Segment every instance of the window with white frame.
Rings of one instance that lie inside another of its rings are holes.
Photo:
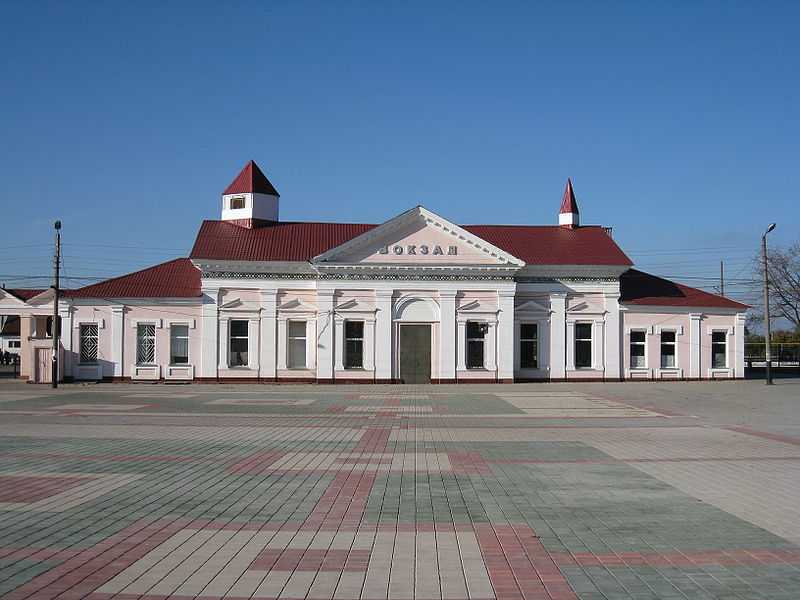
[[[248,331],[249,324],[247,320],[229,320],[229,358],[228,365],[231,367],[248,366],[248,361],[249,340]]]
[[[575,328],[574,351],[576,368],[592,368],[592,323],[576,323]]]
[[[139,324],[137,327],[137,365],[144,365],[155,364],[155,324]]]
[[[239,196],[230,198],[230,209],[242,209],[246,207],[246,200],[244,196]]]
[[[660,350],[660,364],[662,369],[671,369],[676,367],[676,331],[661,331]]]
[[[95,323],[84,323],[79,325],[79,355],[81,364],[96,364],[98,357],[98,325]]]
[[[345,337],[345,346],[344,367],[350,369],[362,369],[364,366],[364,321],[346,320],[344,325],[345,329],[344,333]]]
[[[538,369],[538,324],[534,323],[520,323],[520,368],[525,369]]]
[[[305,368],[307,364],[306,356],[307,340],[307,321],[287,321],[288,334],[287,363],[288,368]]]
[[[712,331],[712,368],[727,368],[727,335],[725,331]]]
[[[9,349],[10,348],[20,348],[21,346],[21,342],[17,340],[10,340],[8,344]]]
[[[632,330],[630,333],[630,369],[642,369],[646,368],[646,359],[645,355],[646,341],[646,332],[642,330]]]
[[[484,368],[485,362],[485,339],[488,328],[488,323],[473,321],[468,321],[466,325],[466,355],[466,365],[468,369],[480,369]]]
[[[170,364],[175,365],[188,364],[189,360],[189,325],[172,324],[170,327]]]

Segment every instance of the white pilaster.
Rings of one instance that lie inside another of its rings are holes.
[[[620,378],[622,366],[621,339],[622,334],[620,324],[619,293],[604,293],[606,314],[605,315],[605,377],[615,379]]]
[[[514,301],[515,293],[512,291],[501,291],[499,294],[498,304],[499,308],[497,332],[497,337],[498,341],[497,345],[498,351],[497,362],[499,366],[498,371],[498,379],[503,380],[509,380],[514,378],[514,367],[516,360],[515,354],[514,325]]]
[[[376,290],[376,302],[377,306],[375,326],[375,379],[380,380],[388,380],[392,378],[392,363],[393,351],[392,328],[392,290]]]
[[[551,293],[551,315],[549,364],[550,368],[550,377],[553,379],[561,379],[565,378],[566,372],[566,364],[570,353],[565,346],[567,337],[566,324],[566,293]],[[572,368],[574,368],[574,356],[571,356]]]
[[[259,371],[260,341],[260,317],[250,317],[248,321],[248,369]]]
[[[228,363],[229,325],[229,319],[226,317],[221,317],[219,321],[218,355],[219,359],[218,369],[222,370],[228,368]]]
[[[112,342],[111,353],[112,351],[113,377],[123,377],[124,341],[124,306],[119,305],[115,305],[111,307],[111,322]]]
[[[333,320],[335,344],[335,370],[340,371],[344,370],[344,363],[345,341],[344,335],[345,323],[344,317],[336,314]]]
[[[740,378],[744,378],[744,362],[745,348],[744,344],[745,338],[745,329],[746,313],[738,313],[735,318],[734,335],[734,344],[735,348],[734,357],[734,377]]]
[[[288,334],[287,329],[287,318],[284,314],[277,317],[277,355],[276,366],[277,370],[282,371],[287,369]]]
[[[375,367],[375,363],[374,359],[375,355],[375,327],[376,321],[374,317],[366,320],[364,327],[364,371],[374,371]]]
[[[276,318],[277,295],[275,290],[261,291],[261,305],[260,322],[261,338],[260,355],[259,362],[261,370],[261,376],[267,378],[272,378],[276,377],[276,327],[277,323]]]
[[[204,291],[199,331],[201,338],[201,356],[199,368],[200,376],[204,378],[214,378],[218,375],[219,361],[218,338],[219,334],[218,311],[217,305],[219,289],[208,289]]]
[[[62,375],[73,375],[73,343],[72,311],[70,306],[61,304],[59,307],[59,314],[61,322],[60,336],[60,340],[64,350],[62,361]]]
[[[310,330],[307,334],[310,340],[316,340],[316,379],[333,380],[334,356],[334,333],[333,300],[334,290],[317,290],[317,319],[316,336],[312,338]],[[312,362],[308,360],[308,366],[311,367]]]
[[[457,321],[456,348],[456,357],[457,371],[466,371],[466,318],[458,318]]]
[[[439,378],[452,381],[455,380],[456,374],[456,294],[457,292],[453,290],[440,290],[440,355]]]
[[[486,365],[485,366],[486,370],[493,373],[497,376],[497,354],[498,332],[498,326],[497,322],[487,322],[487,332],[484,340],[485,356]]]
[[[690,355],[689,378],[699,378],[701,370],[701,355],[702,351],[701,334],[701,325],[702,313],[690,313],[689,338],[689,351]]]

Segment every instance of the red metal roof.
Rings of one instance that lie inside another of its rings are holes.
[[[579,211],[570,179],[568,178],[560,210],[560,214],[569,213],[579,214]]]
[[[190,256],[194,259],[260,261],[306,261],[376,227],[372,224],[310,223],[275,222],[256,229],[249,229],[222,221],[203,221]],[[532,265],[614,265],[629,266],[633,264],[602,227],[594,226],[569,229],[556,226],[527,226],[473,225],[462,228]]]
[[[279,194],[252,159],[242,170],[226,189],[223,194],[261,193],[279,197]]]
[[[744,310],[750,306],[708,292],[674,282],[646,273],[634,269],[630,269],[620,277],[620,304],[627,305],[661,306],[732,308]]]
[[[199,297],[201,293],[201,273],[191,262],[188,258],[179,258],[139,271],[80,288],[64,292],[64,297],[115,298],[182,298]]]

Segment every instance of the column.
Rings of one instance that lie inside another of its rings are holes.
[[[287,352],[288,348],[287,337],[287,317],[282,315],[278,315],[277,320],[277,348],[276,367],[278,371],[283,371],[287,369]],[[311,343],[308,339],[306,343]]]
[[[334,330],[335,346],[335,371],[344,371],[344,351],[345,341],[344,337],[345,321],[344,317],[340,315],[335,315],[333,321],[335,332]],[[365,333],[367,328],[365,322]]]
[[[567,352],[565,346],[567,337],[566,326],[566,293],[551,293],[550,339],[549,366],[551,379],[564,379],[566,376],[566,370]]]
[[[495,377],[498,377],[497,364],[498,328],[498,323],[495,321],[486,321],[487,329],[486,336],[484,340],[485,346],[485,369],[490,372],[494,373]]]
[[[439,380],[450,381],[455,381],[456,375],[455,371],[456,367],[456,324],[455,319],[456,315],[455,311],[456,307],[456,291],[446,290],[448,291],[441,290],[440,295],[440,351]]]
[[[316,376],[318,380],[333,382],[334,352],[334,335],[333,300],[334,290],[317,290],[317,320],[316,337],[311,339],[309,331],[309,342],[316,338]]]
[[[124,306],[119,305],[111,306],[111,329],[112,339],[111,346],[113,369],[113,377],[123,377],[124,371]]]
[[[267,378],[276,378],[276,317],[277,293],[275,290],[261,291],[261,307],[260,320],[261,340],[259,364],[261,371],[261,376]]]
[[[377,308],[375,322],[375,338],[374,342],[375,354],[375,379],[379,381],[387,381],[393,378],[392,364],[394,346],[392,336],[392,302],[393,290],[376,290],[376,298]]]
[[[618,380],[621,376],[621,365],[622,361],[621,346],[621,335],[619,301],[620,294],[616,292],[604,294],[606,314],[605,317],[605,377]]]
[[[374,359],[375,355],[374,345],[375,343],[375,318],[373,314],[370,318],[365,319],[364,330],[364,338],[363,342],[364,354],[364,371],[374,371],[375,367]]]
[[[702,345],[701,342],[701,324],[702,314],[698,313],[690,313],[689,338],[690,365],[689,372],[689,377],[695,379],[700,378],[701,370]]]
[[[498,372],[498,380],[503,381],[513,381],[516,358],[514,328],[514,291],[499,291],[499,308],[497,332],[498,344],[497,360]]]
[[[218,289],[203,290],[203,301],[198,334],[201,336],[201,358],[199,368],[200,376],[204,378],[217,378],[219,365],[218,334],[218,314],[217,307]]]

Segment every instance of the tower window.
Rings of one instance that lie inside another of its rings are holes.
[[[238,196],[230,199],[230,209],[242,209],[246,207],[246,200],[244,196]]]

